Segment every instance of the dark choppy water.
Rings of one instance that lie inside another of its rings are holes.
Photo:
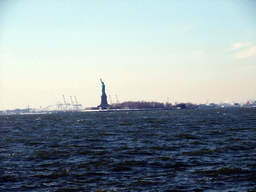
[[[100,112],[39,115],[0,116],[0,191],[94,191],[98,189],[105,189],[109,191],[199,191],[256,191],[256,108],[236,108],[234,109],[188,110],[172,111],[141,111],[119,112]]]

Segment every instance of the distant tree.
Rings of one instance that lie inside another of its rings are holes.
[[[114,109],[178,109],[176,108],[185,109],[193,109],[198,107],[197,105],[190,103],[179,103],[175,102],[175,105],[173,105],[170,103],[166,104],[158,102],[154,102],[138,101],[125,101],[127,102],[120,103],[116,103],[111,105],[111,108]]]
[[[140,109],[157,108],[165,108],[164,104],[163,103],[155,102],[135,101],[137,102],[132,101],[128,101],[126,102],[125,102],[117,104],[113,104],[111,107],[111,108],[120,109],[126,109],[124,108],[131,109]]]

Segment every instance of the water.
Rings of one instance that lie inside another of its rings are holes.
[[[150,111],[108,112],[71,113],[53,114],[0,116],[0,191],[94,191],[102,188],[108,191],[249,191],[256,191],[256,108],[235,108],[229,109]]]

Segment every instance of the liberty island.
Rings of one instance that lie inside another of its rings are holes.
[[[48,113],[71,112],[87,112],[93,110],[93,111],[102,110],[132,110],[165,110],[188,109],[199,109],[204,108],[202,109],[223,108],[237,108],[244,107],[248,108],[252,107],[256,107],[256,101],[251,99],[250,103],[248,99],[246,103],[241,103],[241,104],[233,102],[233,104],[220,101],[222,103],[218,104],[212,103],[208,103],[208,99],[205,104],[194,104],[189,102],[187,103],[179,103],[175,102],[175,104],[169,103],[169,97],[166,103],[157,102],[149,101],[126,101],[120,103],[117,99],[117,102],[108,104],[105,83],[100,78],[101,86],[101,100],[100,105],[95,106],[91,107],[86,107],[82,109],[82,105],[78,103],[74,95],[75,101],[74,103],[70,95],[71,103],[68,102],[67,103],[63,94],[64,103],[59,102],[55,105],[50,105],[46,107],[38,109],[28,107],[25,109],[20,109],[0,111],[0,115],[23,114],[36,114]]]

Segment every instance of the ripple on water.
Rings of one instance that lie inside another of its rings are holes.
[[[0,116],[3,125],[0,129],[0,158],[1,162],[0,173],[0,191],[95,191],[100,189],[107,191],[197,191],[217,190],[250,191],[255,190],[256,154],[255,109],[213,109],[208,110],[152,111],[111,112],[101,113],[97,112],[87,113],[11,116]]]

